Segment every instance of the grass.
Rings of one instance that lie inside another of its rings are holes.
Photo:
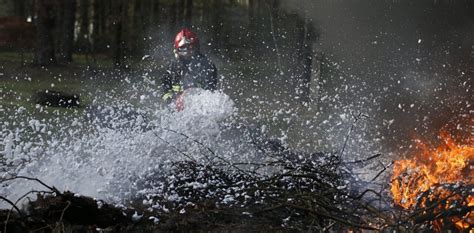
[[[70,93],[81,94],[81,99],[85,100],[84,105],[90,101],[86,88],[93,87],[97,90],[110,90],[111,86],[111,78],[120,77],[121,75],[133,72],[133,70],[125,71],[114,70],[112,60],[102,55],[96,56],[96,62],[92,63],[92,58],[85,55],[73,55],[74,64],[66,65],[62,65],[45,67],[41,67],[33,65],[33,55],[30,53],[21,54],[12,52],[0,52],[0,92],[2,97],[0,103],[4,105],[16,105],[20,106],[31,107],[31,97],[36,91],[41,90],[48,89]],[[142,63],[141,66],[151,66],[149,60],[146,64]],[[135,67],[139,67],[137,60]]]
[[[66,66],[61,66],[41,67],[32,65],[33,57],[31,53],[20,54],[12,52],[0,52],[0,118],[3,123],[2,131],[18,130],[25,131],[27,136],[35,134],[26,133],[32,130],[29,125],[32,120],[39,120],[43,122],[53,122],[48,129],[53,133],[61,130],[61,123],[75,118],[79,119],[84,109],[83,107],[75,108],[60,108],[40,106],[35,103],[32,97],[38,91],[47,89],[69,93],[79,94],[81,99],[81,105],[86,106],[91,103],[92,97],[87,88],[94,87],[98,89],[108,85],[104,82],[95,82],[86,78],[88,75],[86,65],[78,63]],[[78,56],[78,62],[83,58]]]
[[[61,69],[49,70],[39,68],[27,67],[13,69],[14,66],[8,66],[0,79],[0,91],[2,98],[0,101],[1,105],[22,106],[28,108],[34,107],[35,105],[31,98],[37,91],[46,89],[59,90],[64,92],[73,93],[79,92],[81,84],[81,81],[72,74],[72,76],[68,73],[64,73],[65,70]]]
[[[47,89],[69,93],[80,94],[81,106],[87,106],[93,104],[93,100],[99,100],[99,103],[106,103],[115,104],[116,98],[122,98],[132,104],[137,104],[122,93],[130,93],[129,86],[142,82],[140,68],[151,67],[151,61],[136,61],[135,70],[117,70],[113,68],[111,60],[101,56],[97,56],[97,63],[99,68],[92,68],[89,64],[91,60],[83,55],[75,55],[73,64],[62,66],[40,67],[32,65],[32,54],[25,53],[22,58],[21,54],[10,52],[0,52],[0,113],[3,119],[14,116],[20,107],[25,108],[30,115],[19,114],[20,118],[13,121],[26,122],[33,117],[39,119],[69,118],[68,116],[82,114],[84,108],[67,109],[63,108],[40,107],[35,104],[31,98],[36,91]],[[285,132],[298,143],[302,131],[297,126],[301,122],[314,117],[314,111],[308,111],[294,98],[294,87],[289,73],[279,74],[278,68],[263,61],[251,63],[247,61],[237,61],[233,62],[216,62],[222,80],[220,88],[234,100],[240,116],[258,124],[265,125],[270,135],[280,135]],[[130,83],[123,82],[125,75],[132,79]],[[160,89],[158,80],[156,89]],[[107,96],[100,96],[106,92]],[[280,111],[279,115],[274,113]]]

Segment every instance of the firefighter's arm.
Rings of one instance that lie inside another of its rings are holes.
[[[182,88],[179,84],[173,83],[173,76],[176,71],[176,67],[172,62],[168,68],[163,76],[162,75],[161,82],[164,95],[162,97],[163,100],[167,101],[173,99],[176,94],[176,93],[180,92]]]

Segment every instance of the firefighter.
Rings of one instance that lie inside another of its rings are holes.
[[[196,34],[187,28],[184,28],[176,35],[174,43],[174,54],[176,59],[171,63],[161,81],[164,93],[163,98],[166,102],[176,101],[177,108],[178,112],[182,110],[182,97],[185,90],[189,88],[200,88],[213,91],[217,89],[217,70],[213,62],[200,52],[200,47],[199,40]]]

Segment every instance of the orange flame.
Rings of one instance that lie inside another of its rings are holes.
[[[391,190],[395,204],[406,209],[424,208],[428,207],[426,203],[430,203],[436,198],[446,199],[446,203],[437,205],[438,211],[442,208],[447,209],[454,202],[460,203],[464,206],[474,206],[474,196],[471,195],[474,190],[472,190],[467,197],[442,189],[432,189],[444,184],[474,185],[474,137],[467,138],[467,142],[462,145],[457,144],[446,131],[440,134],[443,143],[435,149],[431,149],[424,143],[417,141],[419,148],[421,148],[421,153],[414,155],[412,159],[407,159],[395,161],[392,178]],[[474,224],[474,210],[461,217],[451,217],[450,220],[455,225],[458,230],[468,228],[470,224]],[[443,226],[443,223],[438,221],[433,224]],[[431,194],[426,196],[427,191]],[[441,227],[436,228],[441,230]]]

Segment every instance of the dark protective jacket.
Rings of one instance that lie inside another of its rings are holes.
[[[165,74],[162,78],[162,87],[165,94],[171,92],[175,89],[174,86],[180,86],[180,90],[184,90],[193,87],[202,88],[206,90],[216,90],[218,81],[217,76],[217,70],[215,66],[208,58],[201,54],[197,54],[197,55],[188,60],[184,60],[178,59],[172,62],[168,68]]]

